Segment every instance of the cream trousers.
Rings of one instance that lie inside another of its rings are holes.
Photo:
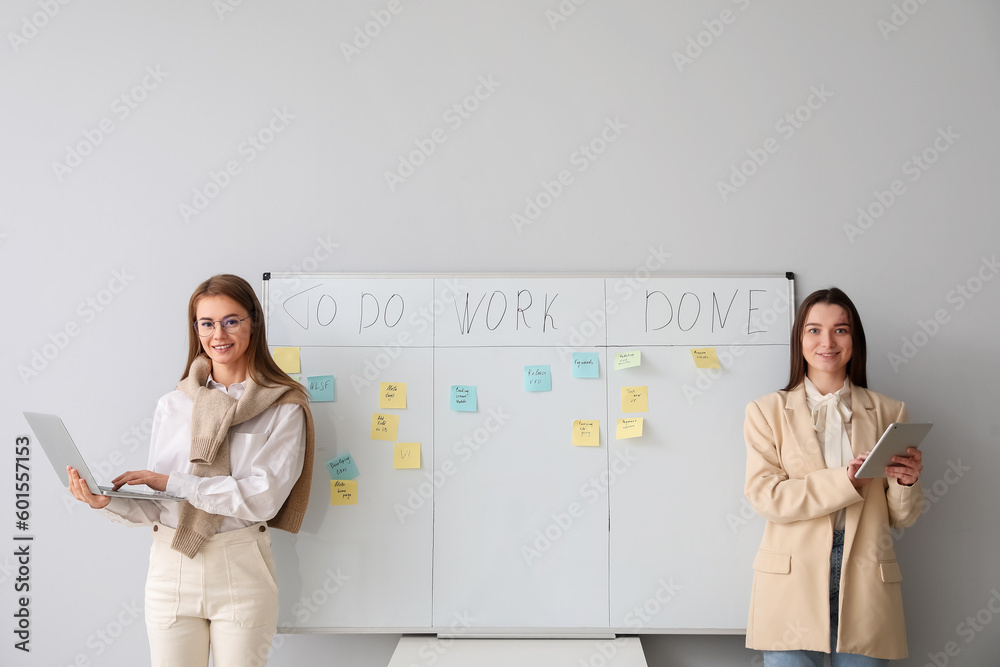
[[[153,667],[207,667],[210,649],[214,667],[261,667],[266,664],[278,617],[278,591],[274,577],[275,569],[270,543],[270,530],[262,523],[241,529],[217,534],[206,541],[193,560],[171,549],[174,530],[159,524],[153,525],[153,541],[145,591],[145,615]]]

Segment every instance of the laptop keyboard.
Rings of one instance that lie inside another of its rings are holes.
[[[116,491],[113,487],[105,486],[99,486],[98,488],[103,492],[108,492],[127,493],[144,496],[158,496],[167,497],[168,494],[156,490],[142,489],[133,489],[121,488]]]

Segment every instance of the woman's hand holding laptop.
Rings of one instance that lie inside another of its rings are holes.
[[[95,509],[102,509],[110,503],[111,498],[103,495],[94,495],[90,490],[85,480],[81,479],[76,469],[67,465],[67,470],[69,482],[69,489],[75,498],[86,503]]]

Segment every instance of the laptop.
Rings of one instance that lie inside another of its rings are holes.
[[[182,500],[184,499],[145,487],[135,487],[128,490],[115,490],[110,486],[99,486],[61,419],[57,415],[40,413],[24,412],[24,416],[49,459],[57,475],[68,489],[69,483],[66,467],[70,466],[76,469],[87,484],[93,494],[125,498],[163,500]]]

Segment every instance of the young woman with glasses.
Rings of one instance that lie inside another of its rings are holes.
[[[187,363],[178,388],[159,399],[154,419],[147,470],[126,471],[113,480],[113,486],[144,485],[184,500],[135,500],[93,495],[75,470],[69,469],[72,495],[122,524],[151,526],[153,541],[145,593],[145,614],[153,666],[207,667],[210,651],[215,667],[265,664],[277,621],[278,597],[270,538],[271,527],[298,532],[308,501],[314,444],[312,422],[305,390],[276,366],[268,350],[261,306],[249,283],[234,275],[217,275],[200,284],[188,301],[189,345]]]

